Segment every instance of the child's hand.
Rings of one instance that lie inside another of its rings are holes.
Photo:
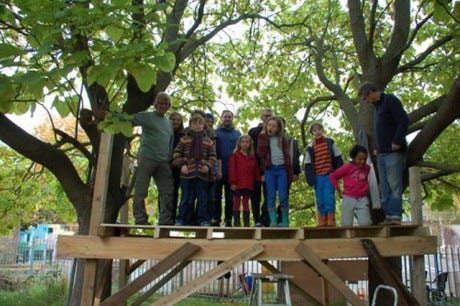
[[[187,165],[183,165],[181,168],[181,173],[186,174],[190,173],[189,172],[188,166]]]
[[[265,178],[263,174],[261,177],[261,182],[265,182]]]
[[[234,191],[238,188],[237,187],[236,185],[231,185],[231,190]]]
[[[296,175],[294,174],[292,178],[292,182],[294,182],[298,180],[299,179],[298,175]]]
[[[208,173],[209,172],[209,168],[205,165],[203,165],[200,170],[201,173]]]

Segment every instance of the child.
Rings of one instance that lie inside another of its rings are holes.
[[[292,181],[293,173],[289,152],[289,146],[288,139],[283,135],[284,128],[282,118],[274,116],[266,120],[263,130],[258,137],[258,143],[257,154],[260,158],[260,166],[262,177],[262,181],[265,181],[267,189],[267,203],[270,222],[270,227],[277,227],[276,194],[278,191],[281,209],[281,226],[285,227],[289,227],[289,221],[288,184]]]
[[[335,217],[335,191],[329,179],[329,173],[343,165],[343,161],[341,153],[332,139],[323,135],[323,126],[319,123],[314,123],[310,128],[310,132],[314,138],[312,143],[307,146],[304,160],[305,168],[305,174],[308,184],[314,187],[317,206],[319,213],[319,219],[318,226],[336,226]]]
[[[249,209],[249,200],[254,190],[255,181],[260,181],[260,174],[254,152],[253,141],[249,135],[244,135],[239,137],[234,152],[231,156],[229,162],[229,181],[233,195],[233,212],[234,226],[237,227],[241,226],[240,219],[240,206],[241,200],[243,205],[243,223],[245,227],[249,227],[250,214]]]
[[[367,196],[369,188],[368,183],[368,175],[371,167],[366,162],[368,153],[366,148],[356,144],[350,151],[351,162],[337,169],[330,174],[330,180],[341,198],[343,193],[343,200],[341,223],[342,226],[352,226],[354,213],[355,211],[359,226],[360,225],[370,225],[371,223],[369,208],[369,200]],[[337,180],[343,178],[343,192],[337,182]]]
[[[190,128],[186,135],[181,138],[174,151],[173,158],[173,166],[178,166],[181,171],[181,200],[179,206],[179,211],[176,220],[176,225],[191,225],[195,216],[194,209],[195,196],[197,200],[196,215],[199,226],[209,226],[209,214],[207,206],[208,196],[208,184],[211,174],[211,170],[216,161],[216,153],[213,145],[213,141],[204,133],[205,120],[202,116],[195,114],[190,120]]]

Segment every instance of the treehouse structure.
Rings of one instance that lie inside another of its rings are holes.
[[[133,305],[139,305],[191,262],[197,260],[209,260],[219,262],[214,268],[157,301],[154,305],[172,305],[232,270],[236,266],[250,260],[255,260],[272,273],[287,273],[293,276],[290,282],[291,292],[298,294],[300,299],[293,299],[293,305],[327,305],[329,301],[329,291],[333,289],[352,305],[365,305],[365,301],[361,299],[347,286],[346,282],[355,279],[357,270],[374,279],[369,281],[374,288],[381,283],[397,289],[400,305],[423,305],[425,296],[424,255],[436,253],[437,237],[430,235],[427,229],[417,224],[390,226],[320,228],[313,227],[297,228],[241,228],[150,226],[101,223],[104,207],[112,139],[109,135],[102,135],[89,235],[81,236],[59,236],[58,241],[58,256],[85,259],[82,305],[124,305],[127,299],[155,280],[159,281],[135,301]],[[120,259],[122,279],[126,280],[129,274],[147,260],[159,260],[156,265],[132,281],[123,285],[108,298],[101,300],[102,288],[111,279],[103,279],[96,283],[97,263],[101,258],[110,264],[112,259]],[[413,265],[411,276],[412,293],[402,284],[389,261],[404,255],[411,256]],[[368,258],[364,272],[354,266],[354,258]],[[315,283],[320,285],[320,294],[311,291]],[[280,268],[275,267],[270,261],[281,261]],[[316,277],[320,282],[307,281],[307,277]]]

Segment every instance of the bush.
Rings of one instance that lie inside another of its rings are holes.
[[[41,276],[37,276],[33,275],[28,277],[24,282],[18,283],[9,280],[10,288],[0,288],[0,305],[5,306],[60,306],[65,304],[66,291],[66,287],[64,283],[58,281],[55,273],[53,271]]]

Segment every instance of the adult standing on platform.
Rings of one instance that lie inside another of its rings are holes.
[[[374,130],[376,137],[376,146],[373,153],[377,156],[377,162],[382,200],[383,209],[386,217],[385,224],[401,224],[402,212],[403,176],[405,166],[405,152],[407,148],[407,143],[405,137],[407,132],[409,120],[407,114],[398,98],[391,94],[382,93],[373,83],[367,82],[361,85],[359,89],[358,95],[364,103],[369,103],[374,105]]]
[[[267,195],[265,182],[255,181],[254,191],[251,197],[251,207],[253,215],[254,222],[256,226],[269,226],[269,221],[267,205],[267,200],[266,202]],[[257,153],[258,141],[258,137],[262,130],[265,123],[267,119],[273,116],[273,112],[271,108],[267,108],[262,111],[261,117],[262,121],[257,126],[250,129],[248,133],[252,139],[254,143],[254,148]],[[260,203],[262,199],[262,190],[263,192],[263,202],[262,209],[261,211]],[[259,157],[256,152],[256,159],[260,165],[260,156]]]
[[[133,205],[133,212],[136,224],[145,225],[150,225],[146,211],[145,203],[151,178],[153,178],[158,189],[159,218],[158,225],[174,225],[173,194],[174,185],[170,162],[172,158],[174,135],[172,124],[170,120],[164,116],[171,106],[170,96],[163,92],[159,92],[156,97],[153,104],[155,109],[154,111],[145,111],[134,114],[132,121],[133,125],[142,127],[142,131],[138,156],[138,164]]]
[[[220,167],[218,171],[218,180],[216,186],[216,196],[213,220],[219,224],[221,220],[222,210],[222,190],[224,187],[225,197],[225,203],[224,207],[225,215],[225,226],[231,226],[232,221],[233,196],[228,179],[228,163],[238,140],[241,135],[241,133],[234,128],[233,123],[234,114],[229,110],[224,110],[221,115],[221,125],[215,130],[216,138],[216,145],[217,157]]]

